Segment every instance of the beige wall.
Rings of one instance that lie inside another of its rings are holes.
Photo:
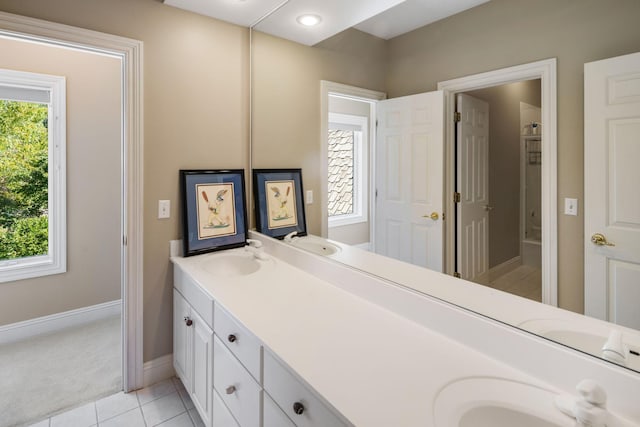
[[[385,41],[355,30],[349,30],[313,48],[259,33],[254,34],[253,75],[253,168],[302,168],[304,188],[314,192],[316,203],[306,206],[307,227],[310,234],[321,235],[320,191],[321,186],[320,167],[321,144],[320,135],[320,80],[326,80],[376,90],[384,89],[386,56]]]
[[[172,270],[169,260],[168,242],[180,236],[178,169],[183,168],[247,168],[248,138],[248,30],[167,6],[156,0],[58,0],[54,2],[47,0],[0,0],[0,10],[142,40],[144,44],[144,311],[144,360],[148,361],[172,352]],[[168,220],[156,220],[158,199],[172,200],[172,217]],[[120,172],[114,169],[102,171],[115,177]]]
[[[520,255],[520,138],[521,134],[520,117],[520,101],[540,107],[541,95],[540,80],[530,80],[469,92],[467,94],[485,101],[489,104],[489,204],[495,208],[489,214],[489,267],[491,268]]]
[[[115,58],[0,38],[0,68],[56,75],[66,77],[67,112],[67,273],[0,284],[0,326],[83,307],[120,299],[120,131],[120,60]]]
[[[439,81],[553,57],[558,61],[558,200],[559,306],[578,312],[583,312],[583,255],[584,251],[583,212],[583,63],[634,52],[640,50],[640,2],[635,0],[494,0],[478,7],[391,40],[389,44],[389,71],[386,90],[391,97],[435,90]],[[580,210],[578,217],[562,215],[564,197],[578,197]]]

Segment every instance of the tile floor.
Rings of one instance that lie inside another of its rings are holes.
[[[204,426],[187,392],[178,378],[173,378],[155,384],[146,388],[126,394],[122,392],[118,393],[54,416],[31,425],[31,427],[150,427],[156,426],[169,427],[197,427]]]
[[[523,297],[531,299],[535,301],[541,302],[542,298],[542,286],[541,269],[537,267],[522,265],[490,282],[488,286]]]

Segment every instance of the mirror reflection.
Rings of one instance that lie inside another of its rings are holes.
[[[576,2],[495,0],[387,40],[352,28],[310,47],[261,33],[259,25],[253,35],[252,163],[254,168],[302,167],[305,190],[313,192],[313,201],[306,204],[309,233],[328,238],[342,249],[330,257],[532,332],[615,362],[636,369],[640,322],[637,306],[640,278],[640,244],[631,242],[631,249],[614,259],[609,256],[631,237],[640,220],[637,198],[606,201],[618,215],[617,223],[607,227],[589,223],[597,215],[589,202],[596,198],[589,186],[595,170],[607,170],[596,162],[605,158],[606,150],[589,158],[588,142],[598,118],[583,118],[592,88],[585,85],[585,64],[635,52],[640,31],[630,17],[640,14],[640,3],[625,0]],[[473,120],[449,124],[443,122],[454,106],[445,99],[427,99],[425,94],[437,92],[438,83],[552,58],[557,60],[557,103],[545,105],[544,82],[534,76],[491,85],[478,82],[473,90],[456,90],[458,111],[469,106]],[[388,125],[391,116],[401,117],[399,102],[422,103],[422,110],[407,113],[424,118],[424,144],[416,142],[403,152],[379,128]],[[620,148],[610,174],[622,183],[615,194],[636,194],[627,184],[640,181],[640,177],[632,166],[633,148]],[[410,263],[461,276],[478,284],[457,283],[458,294],[437,284],[425,283]],[[368,250],[408,262],[404,275],[380,262],[362,261],[348,254],[356,247],[358,251]],[[492,293],[492,299],[470,297],[480,284],[529,299],[525,301],[505,299],[502,293]],[[634,127],[629,124],[618,128],[619,147],[632,147]],[[590,237],[601,228],[617,248],[591,243]],[[432,101],[441,106],[442,131],[431,129],[426,122],[438,120],[431,106]],[[588,273],[593,265],[604,263],[615,279]],[[416,196],[399,207],[401,189],[410,189]],[[515,302],[523,310],[514,317],[500,308]],[[429,141],[441,138],[443,152],[434,153]],[[464,138],[485,142],[465,151]],[[552,133],[544,117],[557,117],[557,126]],[[544,173],[557,167],[556,179],[552,184]],[[462,139],[447,145],[453,131]],[[611,328],[596,317],[625,327]],[[585,256],[599,256],[598,260],[585,263]],[[460,192],[460,204],[449,200]],[[558,141],[553,150],[549,136]],[[617,90],[632,89],[619,83]]]
[[[314,202],[306,205],[309,233],[326,237],[343,247],[336,259],[446,299],[438,290],[420,288],[420,281],[391,274],[382,263],[360,263],[344,254],[355,246],[449,273],[458,273],[475,282],[524,297],[557,305],[561,310],[529,302],[527,318],[511,319],[500,312],[497,301],[476,307],[464,298],[452,302],[604,358],[603,347],[635,347],[632,329],[624,329],[621,340],[601,323],[569,312],[585,314],[585,244],[585,193],[583,116],[584,64],[633,52],[640,32],[627,18],[640,12],[638,4],[620,0],[611,8],[601,2],[561,3],[550,1],[536,2],[535,13],[522,13],[532,5],[526,1],[493,1],[386,41],[356,29],[348,29],[310,48],[255,31],[253,41],[253,167],[302,167],[305,189],[314,191]],[[440,82],[549,58],[557,58],[557,109],[557,147],[552,158],[544,149],[546,125],[539,79],[532,78],[492,87],[482,87],[465,93],[459,103],[470,103],[475,115],[485,116],[488,135],[469,133],[479,140],[486,138],[485,159],[461,158],[464,151],[458,149],[442,171],[457,166],[455,188],[468,183],[478,198],[460,213],[460,203],[452,210],[422,187],[435,166],[412,170],[423,181],[401,177],[400,155],[412,161],[430,147],[402,154],[382,145],[379,128],[376,133],[374,118],[381,122],[380,98],[392,100],[435,91]],[[392,192],[401,187],[422,193],[422,205],[405,207],[406,215],[418,217],[408,233],[399,237],[376,228],[385,214],[378,205],[383,191]],[[557,188],[545,190],[541,176],[547,157],[557,163]],[[557,195],[556,226],[544,233],[543,209],[552,195]],[[436,250],[408,239],[431,235],[435,223],[444,229]],[[549,246],[557,245],[557,262],[545,261],[545,235]],[[616,322],[638,330],[640,321],[631,313]],[[545,278],[557,279],[555,294],[544,297]],[[596,305],[610,304],[605,292],[597,296],[586,294]],[[346,85],[345,92],[336,84],[322,96],[321,80]],[[625,265],[629,288],[639,268]],[[416,249],[443,255],[441,259],[430,260]],[[594,316],[615,322],[611,312]],[[459,223],[458,218],[467,218],[472,228]],[[464,229],[475,229],[475,235],[466,235]],[[640,215],[629,207],[629,217]],[[637,294],[637,282],[629,296]],[[480,111],[486,103],[489,112]],[[634,355],[625,350],[626,359]]]

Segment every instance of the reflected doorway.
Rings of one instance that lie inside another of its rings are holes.
[[[455,271],[461,278],[540,302],[542,298],[542,206],[541,175],[543,142],[541,137],[542,121],[540,78],[495,86],[456,94],[456,119],[455,174],[455,246]]]

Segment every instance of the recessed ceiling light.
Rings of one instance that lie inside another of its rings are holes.
[[[321,21],[321,17],[317,15],[311,14],[304,14],[306,15],[302,15],[297,18],[297,22],[305,26],[314,26],[320,23]]]

